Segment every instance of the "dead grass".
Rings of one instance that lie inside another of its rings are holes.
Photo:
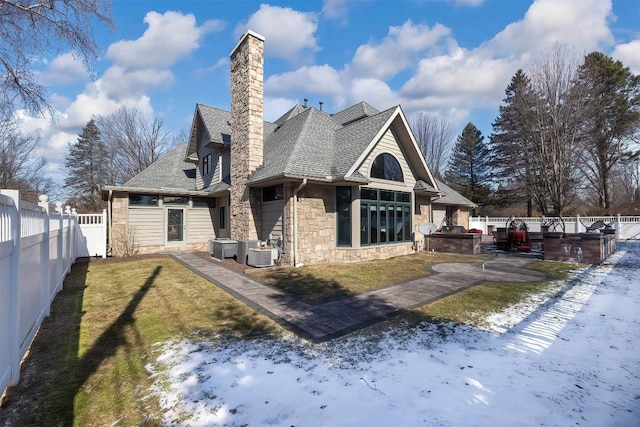
[[[156,258],[124,262],[76,263],[66,280],[64,288],[54,302],[51,315],[43,324],[23,365],[21,384],[9,389],[0,416],[0,425],[72,425],[83,426],[128,425],[160,425],[157,401],[147,392],[151,382],[144,365],[152,361],[153,345],[171,338],[200,336],[215,339],[216,334],[232,334],[239,337],[276,334],[281,330],[275,323],[251,309],[170,259]]]
[[[349,264],[327,264],[297,268],[284,268],[268,270],[255,269],[247,274],[265,284],[289,293],[307,302],[318,303],[357,294],[427,276],[431,274],[427,267],[432,264],[446,262],[480,262],[487,259],[483,257],[452,254],[432,253],[420,253],[411,255],[396,257],[388,259]]]
[[[421,322],[449,322],[457,324],[466,324],[478,326],[486,326],[486,320],[489,315],[500,312],[512,305],[525,300],[534,295],[548,291],[553,285],[555,280],[565,280],[569,273],[577,269],[585,267],[585,265],[564,263],[549,261],[537,261],[527,266],[530,269],[546,273],[551,280],[541,282],[521,283],[497,282],[487,282],[439,300],[414,310],[405,317],[413,324]]]

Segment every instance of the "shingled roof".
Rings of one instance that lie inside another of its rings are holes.
[[[196,170],[193,164],[184,160],[184,153],[186,144],[181,144],[172,149],[172,150],[125,183],[122,187],[175,189],[191,191],[196,191],[196,186],[195,182],[196,174]]]
[[[462,206],[473,208],[477,207],[477,204],[476,204],[442,182],[436,179],[437,186],[444,195],[443,196],[432,201],[433,204],[443,205]]]

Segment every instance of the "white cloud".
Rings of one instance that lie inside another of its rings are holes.
[[[169,11],[163,14],[155,12],[148,12],[143,21],[148,24],[148,28],[141,37],[136,40],[124,40],[111,44],[107,50],[106,57],[112,60],[117,64],[128,69],[167,68],[199,47],[199,41],[206,32],[216,27],[209,24],[201,27],[197,27],[194,15],[190,14],[186,15],[176,12]]]
[[[107,50],[106,58],[114,62],[99,79],[87,83],[83,92],[79,94],[72,100],[58,96],[53,100],[60,109],[55,120],[49,118],[31,117],[22,112],[23,128],[26,132],[36,132],[42,139],[40,153],[48,159],[51,173],[60,180],[61,171],[50,168],[62,163],[68,143],[75,141],[77,135],[90,119],[99,115],[108,115],[123,106],[138,108],[143,114],[151,116],[154,112],[148,92],[155,88],[167,88],[175,81],[171,69],[177,62],[187,57],[196,49],[205,33],[221,29],[224,25],[219,21],[208,21],[198,27],[194,16],[169,11],[163,14],[148,12],[143,21],[149,26],[142,36],[135,40],[122,40],[111,45]],[[50,63],[49,70],[76,69],[69,56],[62,55]]]
[[[414,25],[409,19],[401,26],[389,28],[388,36],[379,44],[369,43],[358,48],[351,65],[351,71],[359,77],[366,76],[381,78],[388,78],[407,68],[415,61],[417,53],[423,52],[441,41],[451,33],[450,29],[443,25],[437,24],[432,28],[424,24]]]
[[[629,67],[631,71],[635,74],[640,74],[640,39],[627,43],[616,45],[611,56],[613,59],[621,61],[625,66]]]
[[[72,53],[65,53],[56,57],[50,62],[45,70],[39,74],[39,83],[45,86],[58,85],[62,85],[78,81],[86,81],[88,74],[82,62],[75,57]]]
[[[341,78],[337,70],[328,65],[322,65],[320,66],[304,66],[292,72],[270,76],[265,82],[265,90],[271,95],[279,96],[289,93],[299,93],[303,95],[318,94],[328,94],[337,95],[344,89],[340,83]]]
[[[315,14],[299,12],[289,8],[273,6],[263,4],[249,19],[246,24],[239,25],[236,31],[237,37],[248,30],[254,31],[264,36],[266,40],[265,47],[265,55],[281,58],[293,62],[298,62],[306,60],[308,55],[319,50],[315,36],[317,28],[317,18]]]
[[[264,120],[272,122],[276,120],[293,107],[296,104],[301,102],[299,100],[290,98],[270,97],[265,96],[264,101]]]
[[[346,25],[348,11],[347,4],[347,0],[323,0],[322,16],[328,19],[338,20]]]
[[[611,45],[613,37],[607,23],[612,17],[611,1],[591,0],[582,0],[578,2],[571,0],[537,0],[530,6],[523,19],[509,25],[488,43],[486,47],[491,53],[518,57],[533,51],[541,50],[549,47],[558,41],[571,45],[579,50],[589,51],[597,49],[604,45]]]

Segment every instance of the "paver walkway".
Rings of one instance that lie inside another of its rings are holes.
[[[184,252],[170,254],[175,259],[193,271],[299,335],[316,342],[325,341],[374,324],[398,314],[405,310],[421,306],[469,287],[485,281],[531,282],[545,280],[546,276],[542,273],[525,269],[524,266],[533,260],[517,258],[500,258],[480,264],[462,263],[448,263],[438,264],[432,267],[433,275],[353,296],[320,304],[308,304],[286,293],[264,285],[244,275],[235,272],[196,254]]]

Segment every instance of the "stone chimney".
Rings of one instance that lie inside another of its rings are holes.
[[[260,210],[260,194],[258,190],[250,191],[246,186],[249,177],[263,162],[263,87],[264,37],[249,30],[243,36],[230,55],[231,73],[231,179],[230,200],[230,216],[231,238],[235,240],[257,239],[258,233],[256,220]]]

